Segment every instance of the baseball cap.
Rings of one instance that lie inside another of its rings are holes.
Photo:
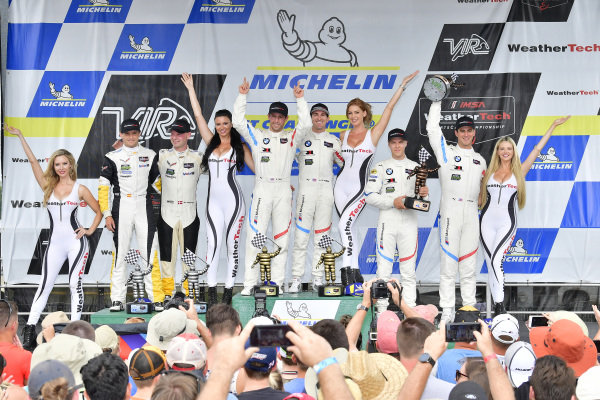
[[[281,102],[275,102],[270,105],[269,110],[269,114],[279,113],[286,117],[288,116],[288,106]]]
[[[95,330],[95,341],[103,350],[110,349],[111,351],[116,350],[119,345],[119,338],[114,330],[110,326],[106,325],[102,325]]]
[[[207,347],[203,340],[191,333],[184,333],[173,338],[167,350],[166,357],[168,365],[173,369],[185,371],[190,370],[198,370],[203,368],[206,362]],[[184,365],[190,365],[187,367]]]
[[[77,389],[83,385],[76,386],[73,374],[67,365],[57,360],[47,360],[38,364],[31,370],[28,382],[28,386],[29,394],[32,399],[41,399],[41,390],[44,384],[58,378],[64,378],[67,380],[69,388],[73,389]]]
[[[435,319],[437,316],[439,312],[438,308],[434,305],[432,304],[429,304],[425,305],[418,305],[412,309],[420,316],[420,317],[432,323],[432,324],[435,323]]]
[[[480,317],[480,313],[479,310],[472,306],[464,306],[457,310],[455,315],[454,322],[477,322]]]
[[[523,383],[529,380],[535,366],[536,361],[536,357],[532,347],[528,342],[518,341],[509,346],[505,354],[505,368],[509,379],[513,387],[518,387]]]
[[[386,310],[379,315],[377,319],[377,340],[376,345],[379,352],[389,354],[393,354],[399,352],[396,336],[400,321],[396,313]]]
[[[166,360],[161,350],[154,346],[145,346],[132,352],[129,363],[129,375],[135,380],[144,380],[151,379],[158,375],[166,368],[165,365]]]
[[[574,322],[579,325],[586,336],[589,336],[589,331],[587,326],[583,320],[574,312],[562,310],[551,312],[549,314],[549,325],[551,325],[551,321],[557,321],[562,319],[566,319]]]
[[[167,350],[171,340],[178,335],[185,333],[197,333],[196,323],[192,320],[188,320],[186,314],[182,311],[175,308],[170,308],[152,317],[149,322],[147,332],[146,341],[150,344],[157,347],[162,350]]]
[[[328,108],[325,104],[321,103],[315,103],[311,108],[310,112],[311,116],[314,112],[319,111],[321,111],[325,113],[328,117],[330,115],[329,112]]]
[[[134,119],[126,119],[121,123],[120,128],[120,132],[124,133],[133,130],[140,131],[140,125],[138,121]]]
[[[465,126],[470,126],[474,128],[475,126],[474,121],[471,117],[465,116],[461,116],[457,121],[455,126],[455,130],[457,130],[462,127]]]
[[[600,387],[597,382],[600,382],[600,366],[594,366],[581,375],[578,380],[575,393],[578,400],[595,400],[600,399]]]
[[[42,330],[46,328],[55,324],[66,323],[68,324],[70,321],[66,314],[62,311],[57,311],[49,314],[43,319],[41,324]],[[41,331],[38,335],[36,340],[38,345],[43,343],[43,334]]]
[[[505,344],[509,344],[513,343],[517,341],[519,337],[519,324],[517,319],[513,316],[509,314],[500,314],[493,318],[491,328],[491,332],[494,338],[498,341]]]
[[[405,131],[399,128],[397,128],[390,130],[388,133],[388,142],[392,139],[397,138],[404,139],[402,140],[407,140],[407,137]]]
[[[487,396],[483,388],[478,384],[472,381],[466,381],[456,385],[450,392],[448,399],[451,400],[487,400]]]
[[[548,355],[554,355],[564,360],[574,371],[576,378],[580,376],[588,369],[596,364],[597,351],[595,345],[591,339],[585,335],[581,328],[576,323],[566,319],[561,319],[554,323],[549,327],[535,327],[530,330],[530,338],[533,349],[538,358]]]
[[[170,131],[175,131],[179,133],[186,133],[191,131],[190,125],[188,121],[185,119],[177,119],[169,128]]]
[[[277,355],[277,351],[276,347],[261,347],[245,362],[245,367],[252,370],[265,373],[270,371],[276,363]],[[246,349],[251,346],[249,340],[244,344]]]

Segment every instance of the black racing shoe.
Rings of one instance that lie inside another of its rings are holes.
[[[359,269],[357,267],[356,269],[352,269],[354,280],[355,283],[364,283],[364,279]]]
[[[124,306],[122,302],[120,301],[113,301],[112,304],[113,305],[109,308],[110,312],[119,312],[124,311]]]
[[[33,352],[37,345],[36,338],[37,338],[35,326],[29,324],[24,326],[22,331],[23,337],[23,342],[22,344],[24,349]]]
[[[499,302],[494,304],[494,312],[495,316],[502,314],[506,314],[507,312],[506,310],[503,302]]]
[[[198,296],[196,300],[202,302],[204,302],[206,297],[206,287],[202,285],[199,286],[197,297]]]
[[[221,302],[226,304],[231,305],[232,303],[232,298],[233,288],[224,288],[224,290]]]
[[[215,286],[213,287],[208,287],[208,295],[207,308],[209,308],[213,305],[218,303],[217,292],[217,287]]]
[[[354,280],[354,275],[351,267],[344,267],[340,269],[340,276],[341,282],[343,287],[346,287],[356,282]]]

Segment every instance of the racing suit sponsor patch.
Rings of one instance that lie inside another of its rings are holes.
[[[324,142],[324,146],[329,148],[333,148],[333,143],[325,141]]]
[[[280,144],[284,144],[288,143],[288,139],[286,138],[280,138]]]
[[[480,161],[475,159],[473,159],[473,163],[477,165],[480,165]]]
[[[140,156],[139,159],[140,162],[145,162],[149,161],[149,157],[147,156]]]
[[[395,187],[386,187],[386,193],[391,193],[395,191]]]
[[[262,156],[261,158],[261,162],[269,162],[270,158],[271,157],[266,156]]]
[[[313,165],[313,160],[311,159],[305,159],[305,165]]]
[[[183,167],[187,169],[195,168],[194,167],[194,163],[184,163]]]
[[[457,181],[461,179],[461,175],[459,174],[452,174],[451,176],[451,180]]]

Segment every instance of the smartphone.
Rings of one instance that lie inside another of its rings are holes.
[[[462,323],[451,323],[446,325],[446,342],[471,342],[476,340],[473,332],[476,331],[481,332],[481,325],[477,322],[466,322]]]
[[[597,351],[597,353],[600,353],[600,340],[593,340],[594,343],[596,347]]]
[[[260,347],[279,347],[283,346],[285,347],[293,345],[285,335],[287,332],[291,331],[291,327],[287,325],[261,325],[254,327],[250,335],[250,345]]]
[[[529,328],[539,327],[543,327],[548,326],[548,319],[542,315],[531,315],[529,318]]]

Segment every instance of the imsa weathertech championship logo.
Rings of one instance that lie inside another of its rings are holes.
[[[64,72],[52,71],[45,73],[41,80],[37,91],[28,113],[27,117],[88,117],[92,104],[104,75],[104,72],[83,72],[79,71],[71,72]]]
[[[162,25],[156,24],[141,25],[126,24],[124,27],[110,62],[108,68],[110,70],[127,70],[140,71],[153,70],[155,71],[168,70],[181,35],[184,25],[180,24],[166,24]]]
[[[65,20],[66,23],[84,23],[93,22],[116,23],[121,23],[125,22],[128,13],[131,6],[132,0],[72,0],[71,4],[67,13]]]
[[[247,23],[251,14],[255,0],[196,0],[189,17],[188,23],[232,23],[243,24]]]
[[[429,71],[459,71],[488,70],[493,58],[500,38],[504,28],[504,24],[498,23],[493,23],[489,24],[445,24],[443,28],[429,67]]]

